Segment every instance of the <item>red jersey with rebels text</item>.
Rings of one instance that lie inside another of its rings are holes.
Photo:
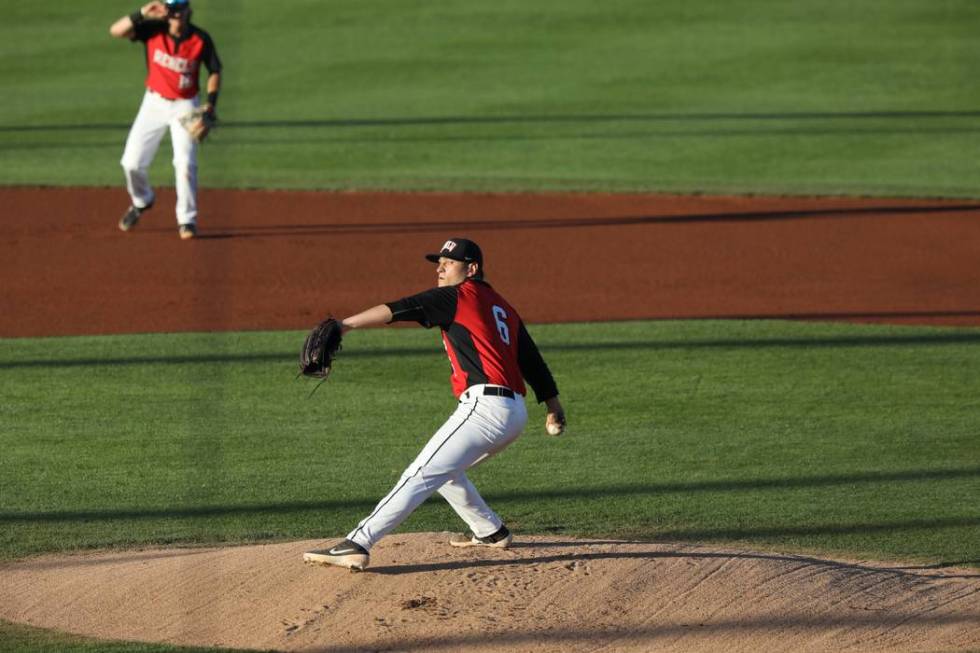
[[[134,27],[133,40],[142,41],[145,45],[147,69],[146,88],[168,99],[189,99],[198,96],[200,67],[202,62],[210,73],[220,72],[221,64],[211,38],[206,32],[190,24],[185,35],[177,40],[169,34],[167,23],[162,21],[145,21]]]
[[[470,386],[480,384],[505,386],[523,395],[526,391],[524,378],[530,383],[539,402],[558,395],[557,388],[550,372],[516,310],[486,282],[471,278],[458,285],[436,288],[387,304],[393,315],[393,321],[414,320],[427,327],[440,326],[442,338],[452,368],[451,381],[454,394],[458,397]]]

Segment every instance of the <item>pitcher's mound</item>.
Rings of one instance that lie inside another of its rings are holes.
[[[0,618],[100,638],[242,648],[325,651],[701,651],[875,651],[966,650],[980,647],[980,573],[975,570],[933,569],[847,562],[692,545],[643,543],[551,537],[520,537],[508,551],[449,548],[446,534],[395,534],[376,546],[365,573],[302,564],[302,553],[328,542],[312,541],[224,548],[165,549],[36,558],[0,567]]]

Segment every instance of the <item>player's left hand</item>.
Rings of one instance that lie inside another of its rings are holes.
[[[214,126],[217,119],[213,109],[209,104],[205,104],[184,115],[180,118],[180,122],[190,134],[195,141],[200,143],[204,141]]]

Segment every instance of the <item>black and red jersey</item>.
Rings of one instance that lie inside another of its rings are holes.
[[[149,20],[135,25],[132,40],[144,42],[147,67],[146,88],[168,99],[189,99],[198,96],[200,67],[202,63],[210,73],[221,72],[221,63],[209,34],[193,25],[189,25],[187,33],[184,37],[176,39],[169,34],[168,25],[165,21]]]
[[[428,328],[441,327],[443,342],[452,367],[451,381],[454,394],[458,397],[471,385],[490,384],[504,386],[522,394],[526,393],[524,378],[531,385],[539,402],[558,396],[556,384],[536,345],[513,307],[486,282],[471,278],[458,285],[435,288],[387,304],[393,315],[392,321],[416,321]]]

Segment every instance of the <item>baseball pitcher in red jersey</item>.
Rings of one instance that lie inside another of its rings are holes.
[[[182,239],[193,239],[197,233],[197,141],[180,121],[199,106],[199,73],[202,64],[208,69],[207,101],[203,107],[210,125],[216,119],[214,114],[221,83],[221,63],[210,35],[190,22],[191,12],[189,0],[154,0],[111,24],[111,36],[143,42],[147,68],[146,89],[139,111],[128,136],[121,162],[132,204],[117,224],[121,230],[128,231],[137,225],[142,213],[154,205],[155,195],[148,178],[148,171],[165,132],[169,129],[173,148],[173,165],[175,169],[176,213],[179,234]],[[196,137],[201,140],[207,134],[204,128]]]
[[[564,431],[565,417],[553,376],[516,310],[485,280],[482,250],[471,239],[455,238],[446,241],[439,253],[425,256],[436,265],[438,284],[435,288],[369,309],[342,320],[343,331],[401,321],[415,321],[427,328],[439,326],[451,367],[451,386],[460,403],[444,425],[435,433],[388,494],[377,505],[340,543],[328,549],[305,552],[304,561],[361,570],[368,566],[370,549],[384,536],[395,528],[432,494],[438,492],[469,527],[471,532],[450,538],[449,544],[458,547],[482,546],[506,549],[513,537],[499,516],[487,506],[465,471],[504,449],[520,435],[527,421],[525,379],[534,391],[537,402],[547,404],[546,428],[552,435]]]

